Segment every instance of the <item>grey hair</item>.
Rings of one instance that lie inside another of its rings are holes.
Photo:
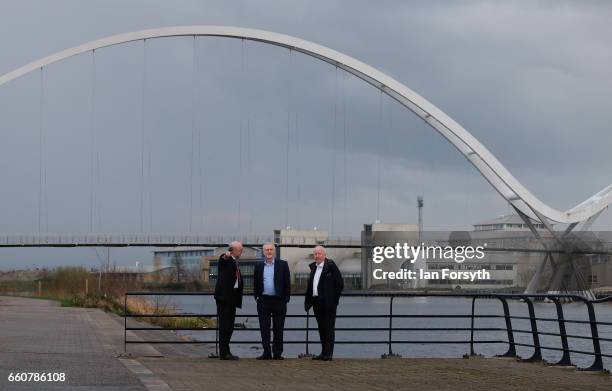
[[[264,247],[270,245],[275,249],[276,249],[276,245],[274,243],[270,242],[266,242],[262,245],[262,249],[266,248]]]

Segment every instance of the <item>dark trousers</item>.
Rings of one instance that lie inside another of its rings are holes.
[[[319,334],[322,347],[321,356],[333,356],[335,334],[336,306],[326,307],[319,300],[315,298],[313,308],[314,313],[317,321]]]
[[[270,296],[261,296],[257,303],[257,309],[264,355],[266,355],[281,356],[283,351],[283,341],[284,325],[287,307],[286,303],[283,299]],[[270,334],[271,322],[273,331],[273,340],[272,353],[270,347]]]
[[[231,301],[217,301],[217,313],[218,319],[217,324],[219,332],[219,353],[221,357],[228,355],[230,352],[229,343],[234,330],[236,310],[236,305]]]

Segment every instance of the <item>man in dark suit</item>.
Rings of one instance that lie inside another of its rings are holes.
[[[214,297],[217,305],[217,325],[219,332],[219,347],[220,359],[225,360],[238,360],[237,356],[233,355],[230,351],[229,343],[234,330],[236,309],[242,307],[243,285],[243,280],[240,272],[239,259],[243,251],[243,246],[239,241],[233,241],[229,247],[229,251],[221,255],[218,262],[218,271]]]
[[[287,309],[287,303],[290,299],[290,274],[288,263],[281,259],[275,257],[276,253],[276,249],[274,243],[265,243],[263,247],[264,261],[255,265],[254,276],[254,296],[257,303],[257,309],[263,348],[263,354],[256,359],[267,360],[271,359],[282,360],[284,323]],[[270,327],[272,321],[273,327],[273,333],[274,337],[272,349],[270,349]]]
[[[317,321],[322,349],[321,354],[313,357],[313,360],[318,360],[331,361],[333,355],[335,336],[335,326],[336,312],[340,296],[344,286],[342,277],[340,272],[333,260],[326,258],[326,252],[324,246],[316,246],[314,250],[314,257],[315,261],[309,265],[311,271],[310,273],[305,300],[305,310],[307,311],[312,307]]]

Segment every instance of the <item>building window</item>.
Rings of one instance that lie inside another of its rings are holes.
[[[513,265],[509,264],[499,264],[494,266],[494,270],[513,270]]]

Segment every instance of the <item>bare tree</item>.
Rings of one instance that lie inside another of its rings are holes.
[[[171,265],[175,268],[176,280],[177,283],[181,283],[185,273],[184,262],[180,254],[176,253],[175,254],[171,260]]]

